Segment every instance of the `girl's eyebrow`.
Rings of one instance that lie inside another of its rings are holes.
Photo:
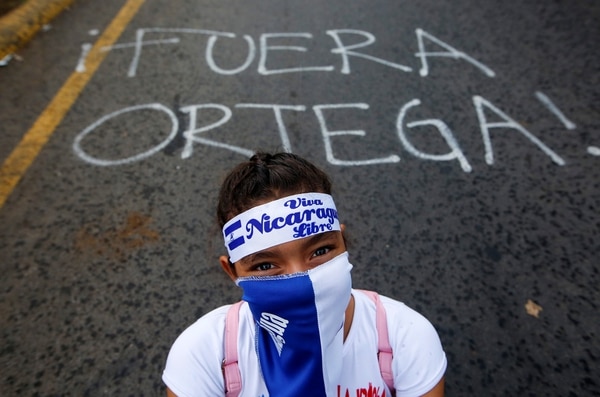
[[[254,263],[263,259],[273,258],[273,257],[278,255],[277,248],[268,249],[249,255],[245,257],[240,260],[240,264],[245,267],[250,267]]]
[[[320,242],[324,240],[336,239],[335,238],[335,232],[333,231],[329,231],[331,232],[326,232],[314,235],[305,241],[304,246],[308,246],[319,243]]]

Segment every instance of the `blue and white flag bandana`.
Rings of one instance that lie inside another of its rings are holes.
[[[271,247],[294,240],[325,232],[341,230],[335,205],[331,196],[323,193],[301,193],[276,200],[252,208],[238,215],[225,224],[223,228],[223,236],[232,264],[246,256]]]
[[[256,348],[262,374],[270,395],[281,397],[316,397],[335,396],[342,370],[343,330],[345,311],[349,302],[351,293],[351,265],[348,260],[348,253],[344,252],[331,260],[306,272],[275,276],[251,277],[239,277],[236,282],[244,291],[242,299],[247,301],[256,323]]]

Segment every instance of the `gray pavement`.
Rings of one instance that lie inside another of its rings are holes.
[[[448,396],[600,396],[598,324],[600,236],[600,111],[599,70],[600,6],[596,1],[510,2],[460,0],[452,2],[323,1],[184,1],[146,0],[112,45],[101,50],[107,57],[92,74],[93,57],[84,56],[91,45],[101,40],[127,1],[78,0],[17,53],[19,57],[0,69],[0,153],[5,177],[7,161],[37,120],[47,121],[46,107],[72,77],[92,73],[56,127],[46,128],[51,135],[0,209],[0,396],[164,395],[161,374],[170,344],[185,327],[212,308],[239,299],[241,293],[219,269],[217,258],[223,251],[213,216],[217,190],[224,174],[254,149],[286,149],[312,159],[330,173],[341,218],[347,227],[355,287],[373,289],[402,301],[426,315],[438,329],[449,360],[446,383]]]

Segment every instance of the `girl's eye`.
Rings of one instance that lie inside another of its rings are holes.
[[[331,249],[330,247],[321,247],[316,250],[313,255],[315,257],[324,255],[328,253]]]
[[[275,266],[271,263],[261,263],[255,266],[254,265],[254,270],[261,271],[266,271],[270,270]]]

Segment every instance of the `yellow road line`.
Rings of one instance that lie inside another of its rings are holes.
[[[53,99],[2,165],[0,169],[0,210],[11,193],[46,143],[96,71],[108,52],[100,50],[104,47],[111,46],[120,36],[125,28],[137,12],[145,0],[128,0],[91,49],[86,60],[86,71],[82,73],[73,72]]]
[[[19,50],[23,46],[43,27],[75,1],[73,0],[28,0],[19,6],[0,18],[0,59]]]

